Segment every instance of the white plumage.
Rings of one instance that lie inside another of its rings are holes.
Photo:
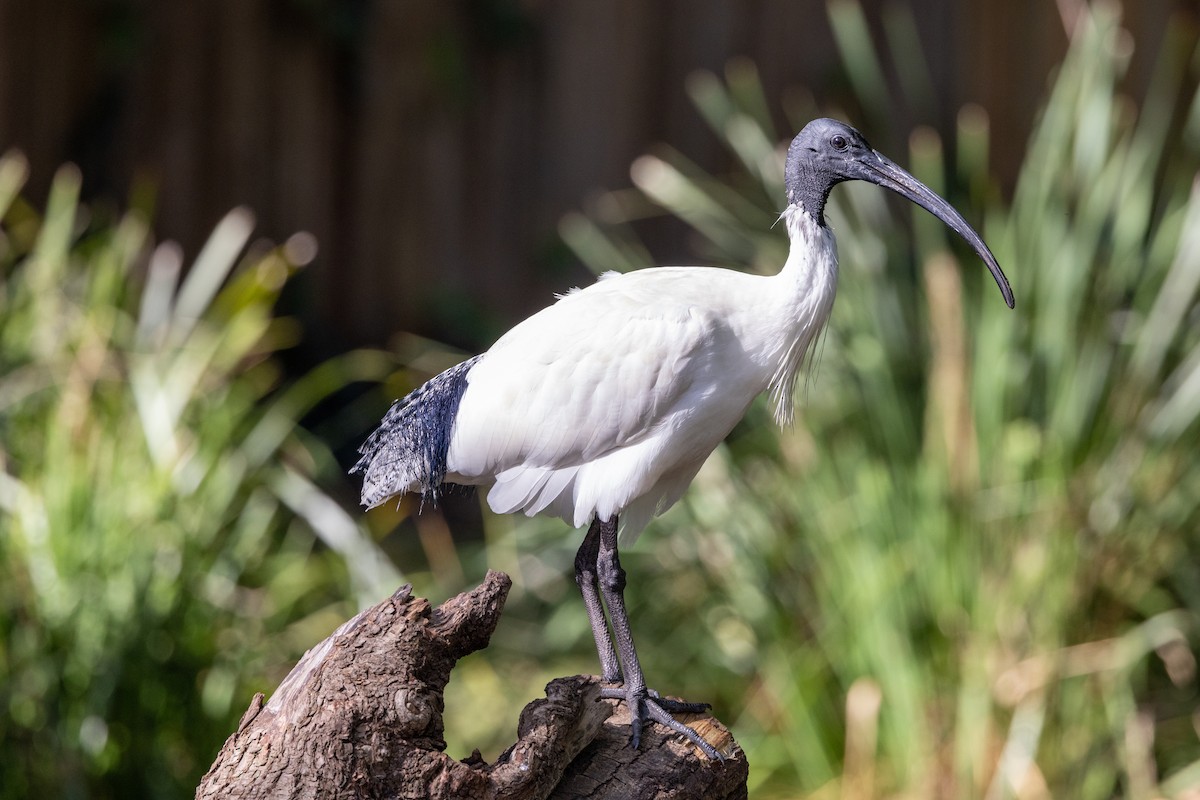
[[[492,485],[486,499],[496,513],[554,514],[579,527],[620,514],[626,540],[636,536],[651,517],[676,503],[706,458],[738,422],[756,395],[771,387],[780,420],[791,418],[793,384],[804,355],[828,318],[835,294],[837,266],[834,238],[806,212],[794,206],[784,214],[793,247],[781,273],[767,277],[707,267],[666,267],[607,275],[520,323],[495,343],[468,372],[447,455],[447,483]]]
[[[498,513],[554,514],[579,527],[590,524],[576,555],[575,570],[602,666],[603,695],[628,701],[634,748],[647,718],[687,738],[710,757],[721,757],[696,731],[672,718],[671,712],[698,712],[704,706],[669,700],[648,691],[634,647],[623,596],[626,577],[618,559],[618,523],[629,540],[680,498],[705,460],[742,417],[756,396],[769,391],[780,423],[791,421],[796,377],[832,310],[837,280],[836,246],[822,214],[831,188],[845,180],[866,180],[896,192],[929,210],[965,238],[986,263],[1010,308],[1014,303],[1010,286],[985,242],[948,203],[869,145],[857,130],[827,118],[811,122],[791,141],[784,171],[788,203],[783,218],[792,246],[779,274],[766,277],[713,268],[653,268],[622,275],[609,274],[517,325],[483,354],[446,371],[395,404],[365,444],[356,469],[364,473],[363,502],[370,506],[411,490],[435,497],[442,482],[488,486],[487,503]]]

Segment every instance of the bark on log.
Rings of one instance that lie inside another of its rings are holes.
[[[266,704],[258,693],[197,789],[196,798],[339,798],[360,797],[534,800],[588,798],[746,798],[748,768],[744,755],[722,724],[708,715],[680,716],[727,757],[721,763],[710,760],[681,738],[650,723],[638,751],[631,750],[626,704],[599,699],[599,680],[593,676],[560,677],[546,686],[546,698],[529,703],[519,717],[518,740],[490,765],[476,753],[462,762],[444,754],[443,693],[456,660],[487,645],[512,582],[505,574],[490,571],[481,585],[434,608],[404,585],[390,598],[352,618],[301,659]]]

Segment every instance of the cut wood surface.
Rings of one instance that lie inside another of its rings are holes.
[[[722,762],[708,759],[685,740],[651,723],[636,751],[629,746],[628,714],[623,702],[599,699],[600,680],[592,675],[555,679],[546,688],[546,697],[532,701],[520,714],[516,742],[489,765],[476,753],[461,762],[444,753],[443,693],[457,659],[487,646],[512,582],[505,574],[492,571],[478,588],[452,598],[436,608],[405,586],[383,602],[360,613],[304,655],[266,703],[259,693],[196,790],[196,798],[254,797],[325,798],[356,797],[506,799],[515,800],[593,798],[746,798],[747,760],[726,728],[709,715],[680,715],[726,757]]]

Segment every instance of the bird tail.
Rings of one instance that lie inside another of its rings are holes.
[[[393,404],[377,428],[358,450],[361,456],[350,472],[364,475],[361,503],[370,509],[392,497],[412,491],[420,491],[426,499],[436,502],[447,470],[447,458],[454,422],[462,396],[467,386],[467,374],[481,356],[476,356],[441,373]]]

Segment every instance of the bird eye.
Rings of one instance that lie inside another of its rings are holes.
[[[834,149],[840,151],[845,150],[848,146],[848,140],[843,136],[839,134],[834,136],[830,139],[830,143]]]

